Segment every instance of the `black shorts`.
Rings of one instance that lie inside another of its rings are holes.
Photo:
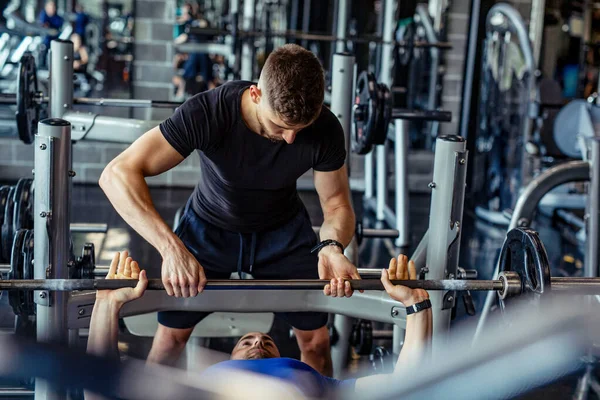
[[[310,249],[317,244],[317,237],[313,230],[308,214],[305,208],[284,225],[273,230],[251,234],[243,234],[222,229],[204,220],[188,204],[183,216],[175,232],[203,267],[208,279],[228,279],[233,272],[249,273],[256,279],[318,279],[318,259],[316,254],[311,254]],[[203,312],[175,311],[158,312],[158,322],[163,326],[181,329],[193,327],[211,313]],[[327,313],[314,312],[274,313],[289,323],[292,327],[302,330],[314,330],[322,327],[326,324],[328,317]]]

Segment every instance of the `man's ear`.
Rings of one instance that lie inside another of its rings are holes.
[[[261,99],[262,94],[261,90],[258,86],[254,85],[251,85],[249,89],[250,91],[251,100],[256,104],[259,104]]]

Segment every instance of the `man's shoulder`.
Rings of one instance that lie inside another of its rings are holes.
[[[229,81],[213,89],[198,93],[188,99],[185,103],[191,106],[201,104],[209,105],[226,104],[238,101],[243,91],[253,83],[244,81]]]
[[[325,144],[329,144],[333,142],[338,143],[344,140],[344,132],[339,120],[329,108],[323,105],[320,115],[307,130],[310,134],[306,136],[307,140],[319,146]]]

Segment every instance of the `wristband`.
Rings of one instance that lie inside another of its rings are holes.
[[[429,299],[427,299],[423,301],[415,304],[406,308],[406,316],[431,308],[431,303]]]
[[[329,239],[327,240],[321,241],[319,244],[312,248],[310,252],[312,253],[317,252],[317,253],[322,249],[327,246],[332,245],[336,246],[340,248],[343,253],[344,250],[344,246],[339,242],[335,240]]]

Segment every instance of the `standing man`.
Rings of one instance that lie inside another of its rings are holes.
[[[331,292],[351,296],[353,292],[345,279],[360,279],[357,269],[342,253],[354,235],[355,217],[351,205],[347,171],[344,132],[335,115],[323,105],[325,85],[322,67],[314,54],[296,45],[285,45],[272,53],[266,61],[258,83],[234,81],[192,97],[168,119],[143,135],[106,167],[100,179],[100,185],[119,214],[142,236],[159,251],[163,259],[161,271],[167,294],[178,297],[195,296],[203,290],[207,279],[227,279],[234,272],[251,274],[258,279],[329,279],[336,290]],[[158,175],[176,166],[194,151],[199,151],[201,178],[189,200],[178,229],[174,233],[154,208],[144,177]],[[327,376],[333,374],[326,313],[301,312],[280,314],[294,329],[302,355],[301,360]],[[197,312],[161,312],[158,317],[159,327],[148,360],[171,365],[178,359],[195,325],[208,314]],[[319,244],[307,212],[296,191],[297,179],[310,169],[314,169],[314,181],[324,215]]]
[[[38,20],[41,26],[50,29],[57,31],[52,34],[45,35],[43,39],[44,47],[42,54],[40,58],[41,66],[46,66],[47,62],[46,58],[49,50],[51,41],[58,39],[61,30],[65,20],[57,14],[56,2],[54,0],[50,0],[45,3],[44,9],[40,12]]]

